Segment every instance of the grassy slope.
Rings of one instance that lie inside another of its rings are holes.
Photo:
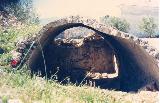
[[[143,92],[135,94],[120,92],[116,91],[102,90],[98,88],[96,88],[85,86],[75,86],[72,84],[66,85],[62,85],[56,82],[56,80],[47,80],[43,78],[36,76],[32,77],[31,79],[29,71],[26,71],[26,67],[22,68],[22,70],[14,70],[8,65],[11,58],[10,51],[14,49],[15,47],[14,42],[17,41],[17,37],[19,37],[30,34],[35,33],[39,30],[39,27],[35,26],[31,25],[33,26],[25,26],[20,29],[16,28],[9,28],[5,33],[2,29],[0,32],[0,41],[1,45],[0,46],[5,49],[6,52],[2,55],[0,55],[0,98],[4,101],[12,99],[20,99],[22,102],[27,103],[34,103],[32,102],[39,103],[140,103],[145,101],[145,103],[155,103],[156,100],[157,102],[157,94],[159,93],[147,92]]]
[[[1,72],[0,75],[0,96],[2,99],[7,98],[8,100],[11,99],[20,99],[22,102],[27,103],[31,103],[35,102],[40,103],[145,103],[155,103],[158,99],[157,97],[158,93],[156,92],[149,92],[131,93],[127,93],[118,91],[104,90],[97,88],[89,87],[84,85],[82,86],[74,86],[73,84],[63,85],[62,85],[58,83],[54,80],[47,80],[43,78],[34,75],[32,79],[29,73],[30,72],[19,70],[15,71],[11,70],[11,68],[5,68],[4,70],[7,72]],[[5,70],[9,69],[9,72]],[[22,69],[25,70],[25,68]]]
[[[34,76],[33,78],[29,77],[31,76],[25,72],[21,71],[17,71],[13,72],[14,71],[7,73],[1,73],[0,80],[0,88],[1,86],[0,93],[1,93],[0,96],[2,97],[6,96],[11,99],[13,98],[15,99],[16,98],[20,99],[24,102],[27,103],[31,103],[34,101],[39,101],[49,103],[66,103],[67,101],[70,103],[70,102],[75,103],[85,103],[83,102],[92,103],[119,103],[119,102],[118,98],[117,100],[108,93],[106,93],[102,90],[89,87],[86,86],[78,87],[75,86],[70,84],[70,85],[65,86],[60,84],[53,80],[46,80],[43,78],[38,77]]]

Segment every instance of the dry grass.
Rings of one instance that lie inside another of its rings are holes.
[[[156,103],[158,100],[158,92],[146,92],[148,91],[137,93],[127,93],[118,91],[110,90],[102,90],[102,89],[85,86],[76,86],[72,84],[64,85],[62,85],[56,82],[56,80],[47,80],[44,78],[40,78],[42,77],[34,76],[32,79],[27,71],[21,71],[17,71],[1,72],[0,79],[0,98],[6,100],[13,100],[11,99],[19,100],[23,103]]]

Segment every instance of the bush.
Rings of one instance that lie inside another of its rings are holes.
[[[114,27],[121,31],[126,32],[128,32],[130,28],[129,27],[129,23],[124,19],[119,18],[117,17],[113,17],[105,16],[101,18],[101,21],[107,25],[113,26]]]
[[[23,38],[29,36],[27,35],[31,35],[32,37],[32,35],[37,33],[40,29],[41,27],[39,25],[35,25],[34,24],[30,25],[22,25],[20,28],[16,27],[12,27],[12,26],[7,28],[7,29],[4,30],[3,28],[2,30],[0,25],[0,45],[1,43],[0,48],[1,48],[5,51],[4,52],[3,54],[0,54],[0,66],[8,65],[8,64],[11,59],[11,51],[15,49],[16,47],[16,45],[15,45],[17,41],[19,41]]]
[[[155,23],[153,18],[151,17],[145,18],[145,16],[142,20],[142,21],[139,26],[139,29],[148,37],[156,37],[155,32],[156,34],[157,27],[156,23]]]
[[[34,11],[33,4],[33,0],[16,0],[10,1],[12,0],[6,0],[6,1],[1,3],[0,6],[0,11],[3,11],[9,14],[10,14],[14,15],[17,19],[19,21],[26,24],[26,23],[28,24],[32,23],[37,24],[39,23],[39,19],[37,15]]]

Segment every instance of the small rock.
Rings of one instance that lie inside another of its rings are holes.
[[[117,33],[117,36],[121,37],[121,32],[119,30]]]
[[[95,73],[95,77],[92,79],[100,79],[101,78],[101,74],[99,73]]]
[[[134,41],[138,44],[140,44],[140,39],[139,38],[135,38]]]
[[[102,73],[102,77],[105,78],[109,77],[108,76],[108,74],[106,73]]]
[[[159,53],[156,53],[155,56],[156,59],[159,59]]]
[[[145,49],[147,49],[148,45],[143,45],[142,47]]]

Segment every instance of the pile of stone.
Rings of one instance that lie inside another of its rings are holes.
[[[19,39],[17,43],[14,45],[16,45],[16,49],[12,51],[11,50],[12,57],[11,66],[15,68],[16,67],[21,63],[26,62],[24,61],[28,58],[26,56],[36,47],[35,40],[36,38],[31,36],[27,36],[27,37]]]
[[[87,37],[92,35],[96,33],[92,30],[84,27],[78,26],[80,27],[74,27],[66,30],[59,34],[56,38],[57,40],[58,38],[65,39],[79,39]]]
[[[55,44],[63,46],[63,45],[65,46],[69,46],[80,47],[83,43],[84,42],[90,41],[96,39],[101,39],[102,37],[98,35],[96,35],[96,34],[93,30],[83,27],[79,26],[81,27],[74,27],[66,30],[61,33],[55,38],[54,42]]]

